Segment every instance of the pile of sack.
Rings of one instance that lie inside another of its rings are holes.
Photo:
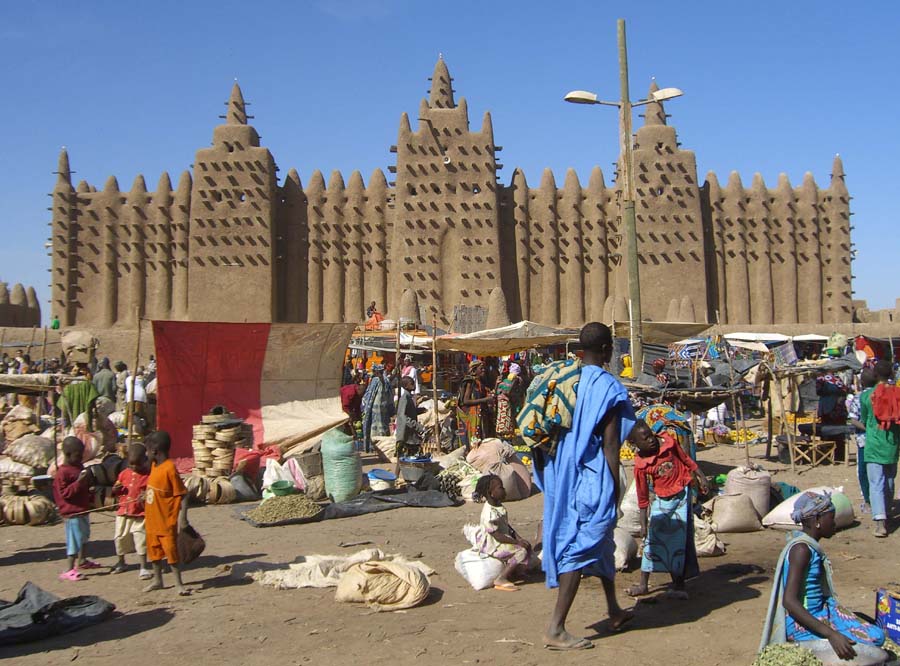
[[[44,474],[53,461],[54,451],[54,446],[51,440],[38,435],[29,433],[19,437],[3,448],[3,453],[0,457],[0,494],[9,495],[26,492],[33,490],[32,479],[36,474]]]

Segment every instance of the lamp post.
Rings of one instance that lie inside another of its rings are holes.
[[[618,19],[617,27],[620,91],[620,102],[601,101],[597,94],[582,90],[572,91],[565,95],[564,100],[571,103],[584,104],[597,104],[617,107],[619,111],[620,157],[622,162],[621,177],[621,189],[623,200],[622,215],[625,232],[630,307],[629,312],[632,346],[631,352],[636,379],[643,370],[642,316],[635,218],[635,202],[633,172],[632,107],[666,100],[683,95],[682,91],[676,88],[664,88],[652,93],[651,98],[632,103],[630,99],[628,73],[626,36],[624,19]]]

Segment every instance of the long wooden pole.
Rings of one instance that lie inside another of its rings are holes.
[[[398,315],[397,327],[396,350],[394,372],[396,372],[397,380],[396,402],[398,405],[401,395],[401,387],[400,383],[401,375],[400,366],[401,360],[400,356],[401,350],[401,320]]]
[[[436,450],[440,452],[440,447],[441,443],[440,436],[441,429],[439,419],[438,395],[437,384],[437,369],[436,330],[437,318],[436,313],[433,316],[432,345],[432,370],[433,400],[434,428],[435,444]]]
[[[132,385],[131,398],[127,403],[128,423],[127,445],[130,449],[133,440],[135,412],[134,408],[137,385],[137,371],[140,355],[141,321],[140,311],[136,308],[137,332],[135,350],[134,364],[132,368]],[[128,379],[126,377],[126,389]]]
[[[47,332],[47,328],[43,327],[42,357],[41,364],[41,372],[45,374],[47,373],[46,362]],[[45,392],[41,391],[38,396],[37,414],[38,422],[39,424],[43,411],[43,403],[49,392],[45,394]]]
[[[37,326],[32,326],[31,337],[26,349],[26,354],[30,357],[32,346],[33,348],[36,331]]]
[[[732,395],[732,403],[735,410],[735,418],[739,418],[739,423],[742,433],[746,435],[746,429],[744,420],[743,407],[738,393]],[[733,389],[735,380],[735,373],[732,358],[726,340],[725,347],[726,359],[728,360],[730,375],[730,379]],[[748,468],[750,466],[749,441],[744,445],[745,455],[745,461]]]

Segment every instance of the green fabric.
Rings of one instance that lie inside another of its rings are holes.
[[[93,416],[90,411],[90,406],[96,401],[99,396],[95,387],[90,381],[83,381],[75,383],[69,384],[64,390],[62,394],[62,403],[61,408],[69,426],[71,426],[79,415],[86,412],[87,426],[89,430],[93,430]]]
[[[860,419],[866,428],[865,462],[886,465],[898,463],[898,444],[900,444],[900,426],[894,424],[887,430],[882,429],[875,416],[872,404],[872,396],[875,388],[869,388],[862,392],[860,399]]]

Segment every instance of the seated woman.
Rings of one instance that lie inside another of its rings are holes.
[[[862,620],[838,604],[832,583],[831,564],[818,543],[821,538],[830,538],[835,532],[835,507],[829,495],[805,492],[795,503],[791,518],[803,528],[803,532],[794,532],[781,554],[775,573],[774,585],[760,650],[773,643],[798,642],[827,639],[836,654],[842,659],[852,659],[857,655],[852,646],[857,642],[878,647],[884,643],[885,635],[882,629]]]

